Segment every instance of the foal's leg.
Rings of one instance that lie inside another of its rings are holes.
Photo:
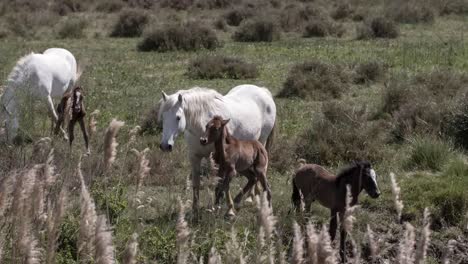
[[[71,121],[70,119],[70,122],[68,126],[68,131],[69,141],[70,151],[71,153],[71,149],[74,138],[74,127],[77,121],[76,119],[72,119]]]
[[[83,117],[80,117],[79,120],[80,127],[82,131],[83,137],[85,142],[86,152],[87,150],[86,155],[89,155],[90,153],[89,145],[88,134],[86,130],[86,126]]]
[[[346,252],[346,241],[347,233],[344,228],[344,211],[343,211],[339,213],[340,223],[340,255],[341,261],[342,263],[346,263],[347,259]]]
[[[337,210],[333,209],[331,209],[331,216],[329,230],[329,234],[332,241],[335,239],[337,226]]]
[[[231,179],[234,177],[236,172],[235,171],[232,167],[231,169],[229,169],[225,175],[223,183],[223,187],[225,192],[226,198],[228,205],[228,210],[226,214],[227,219],[228,218],[231,218],[235,216],[234,208],[234,204],[229,190],[230,184]]]
[[[248,181],[246,185],[244,187],[235,198],[234,200],[234,204],[237,211],[238,210],[241,208],[241,204],[243,196],[252,189],[256,182],[255,176],[256,175],[251,172],[244,172],[243,174],[247,177]]]
[[[271,190],[268,182],[266,176],[266,169],[264,168],[258,168],[257,166],[256,171],[257,176],[256,174],[258,180],[262,186],[263,190],[267,192],[267,197],[270,207],[271,205]]]
[[[52,123],[51,130],[51,134],[53,131],[54,126],[58,121],[59,119],[54,107],[54,105],[51,95],[47,96],[47,104],[50,117],[51,116]],[[61,130],[64,137],[67,138],[66,133],[62,127],[60,126],[59,125],[60,130]]]

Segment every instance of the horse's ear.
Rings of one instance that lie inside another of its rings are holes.
[[[168,97],[166,93],[163,91],[162,92],[162,96],[164,101],[167,101],[167,97]]]
[[[227,119],[222,121],[222,126],[225,126],[230,120],[231,119]]]
[[[179,94],[178,99],[179,103],[182,103],[183,99],[182,94]]]

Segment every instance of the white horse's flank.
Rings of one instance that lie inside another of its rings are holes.
[[[32,53],[21,58],[11,72],[8,77],[5,90],[0,100],[0,123],[6,122],[7,130],[7,139],[10,140],[15,137],[19,126],[18,92],[26,93],[36,98],[43,99],[47,104],[48,109],[54,124],[57,119],[57,114],[55,111],[52,97],[60,97],[69,89],[73,87],[79,77],[77,64],[74,56],[67,50],[59,48],[51,48],[41,53]]]
[[[193,202],[193,210],[197,213],[200,182],[200,166],[202,158],[207,157],[213,150],[213,145],[204,146],[200,145],[200,137],[204,134],[206,125],[214,115],[220,115],[225,119],[229,119],[228,128],[233,136],[242,140],[258,140],[265,145],[274,127],[276,118],[276,106],[268,89],[252,85],[241,85],[233,88],[224,96],[213,90],[198,87],[187,90],[181,90],[171,95],[164,94],[161,102],[158,119],[163,125],[162,141],[160,146],[162,150],[167,151],[172,150],[177,135],[183,132],[188,146],[189,156],[192,168]]]

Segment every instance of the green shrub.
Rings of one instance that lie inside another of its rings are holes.
[[[316,100],[326,100],[334,98],[338,98],[350,87],[350,77],[347,70],[344,66],[321,62],[322,61],[315,60],[295,65],[294,65],[290,71],[281,91],[278,93],[278,97],[295,97],[303,99]]]
[[[232,36],[233,40],[243,42],[271,42],[280,38],[280,33],[277,26],[273,20],[264,18],[265,19],[250,19],[243,22],[236,32]]]
[[[340,37],[342,36],[344,32],[344,28],[339,24],[335,23],[329,19],[318,18],[312,20],[307,24],[303,33],[303,37],[316,37],[335,36]]]
[[[124,6],[124,3],[120,0],[102,0],[98,2],[95,8],[95,10],[99,12],[112,13],[120,11]]]
[[[388,151],[384,147],[387,142],[388,133],[384,122],[380,121],[369,121],[365,107],[357,108],[346,104],[333,101],[323,103],[322,110],[323,117],[313,117],[311,126],[304,130],[297,139],[296,148],[295,152],[298,158],[304,158],[309,162],[325,165],[335,165],[345,162],[350,162],[354,160],[368,160],[374,162],[382,161]]]
[[[445,166],[452,155],[453,151],[451,145],[445,142],[438,139],[427,137],[417,137],[411,141],[411,145],[410,156],[406,163],[406,167],[409,169],[427,170],[436,171],[440,171]]]
[[[435,13],[433,9],[429,7],[426,3],[419,0],[406,0],[402,1],[392,1],[386,8],[386,16],[398,22],[403,23],[430,23],[434,22],[435,18]]]
[[[110,35],[112,37],[137,37],[141,35],[145,26],[148,23],[149,19],[147,14],[136,9],[132,9],[128,10],[125,10],[121,12],[119,16],[118,21],[114,24],[113,29]]]
[[[443,125],[443,130],[444,134],[451,138],[455,145],[455,146],[465,149],[463,150],[468,150],[468,104],[466,101],[466,96],[460,98],[460,102],[451,110],[449,112],[445,117]]]
[[[242,21],[253,16],[253,10],[249,8],[236,8],[228,11],[224,14],[224,18],[225,18],[227,24],[231,26],[239,26]]]
[[[355,71],[355,73],[354,82],[358,84],[373,82],[375,82],[384,78],[386,69],[382,62],[374,61],[367,61],[369,62],[360,63],[356,66]]]
[[[397,24],[393,21],[384,17],[376,17],[357,26],[357,39],[383,38],[397,38],[400,32]]]
[[[70,18],[65,21],[60,27],[58,31],[58,37],[64,39],[64,38],[68,38],[77,39],[85,37],[85,31],[87,24],[85,20],[77,18],[73,19],[74,18]]]
[[[212,79],[219,78],[242,79],[254,78],[258,76],[258,71],[257,67],[253,64],[247,63],[240,59],[231,57],[215,56],[204,57],[206,56],[195,59],[189,65],[187,72],[188,76],[195,79]]]
[[[200,49],[206,49],[213,50],[221,45],[214,31],[210,28],[200,25],[196,22],[192,22],[184,25],[171,25],[161,29],[152,30],[145,34],[143,40],[139,43],[137,47],[139,51],[156,51],[163,52],[175,50],[179,50],[192,51]]]

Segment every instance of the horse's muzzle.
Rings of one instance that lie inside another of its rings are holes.
[[[165,152],[171,152],[172,150],[172,145],[170,144],[165,144],[161,143],[160,145],[160,149]]]
[[[371,195],[370,193],[371,198],[375,198],[374,199],[379,197],[381,193],[379,192],[381,191],[377,191],[373,192]]]
[[[201,137],[200,140],[200,144],[203,145],[207,145],[208,142],[207,138],[203,137]]]

